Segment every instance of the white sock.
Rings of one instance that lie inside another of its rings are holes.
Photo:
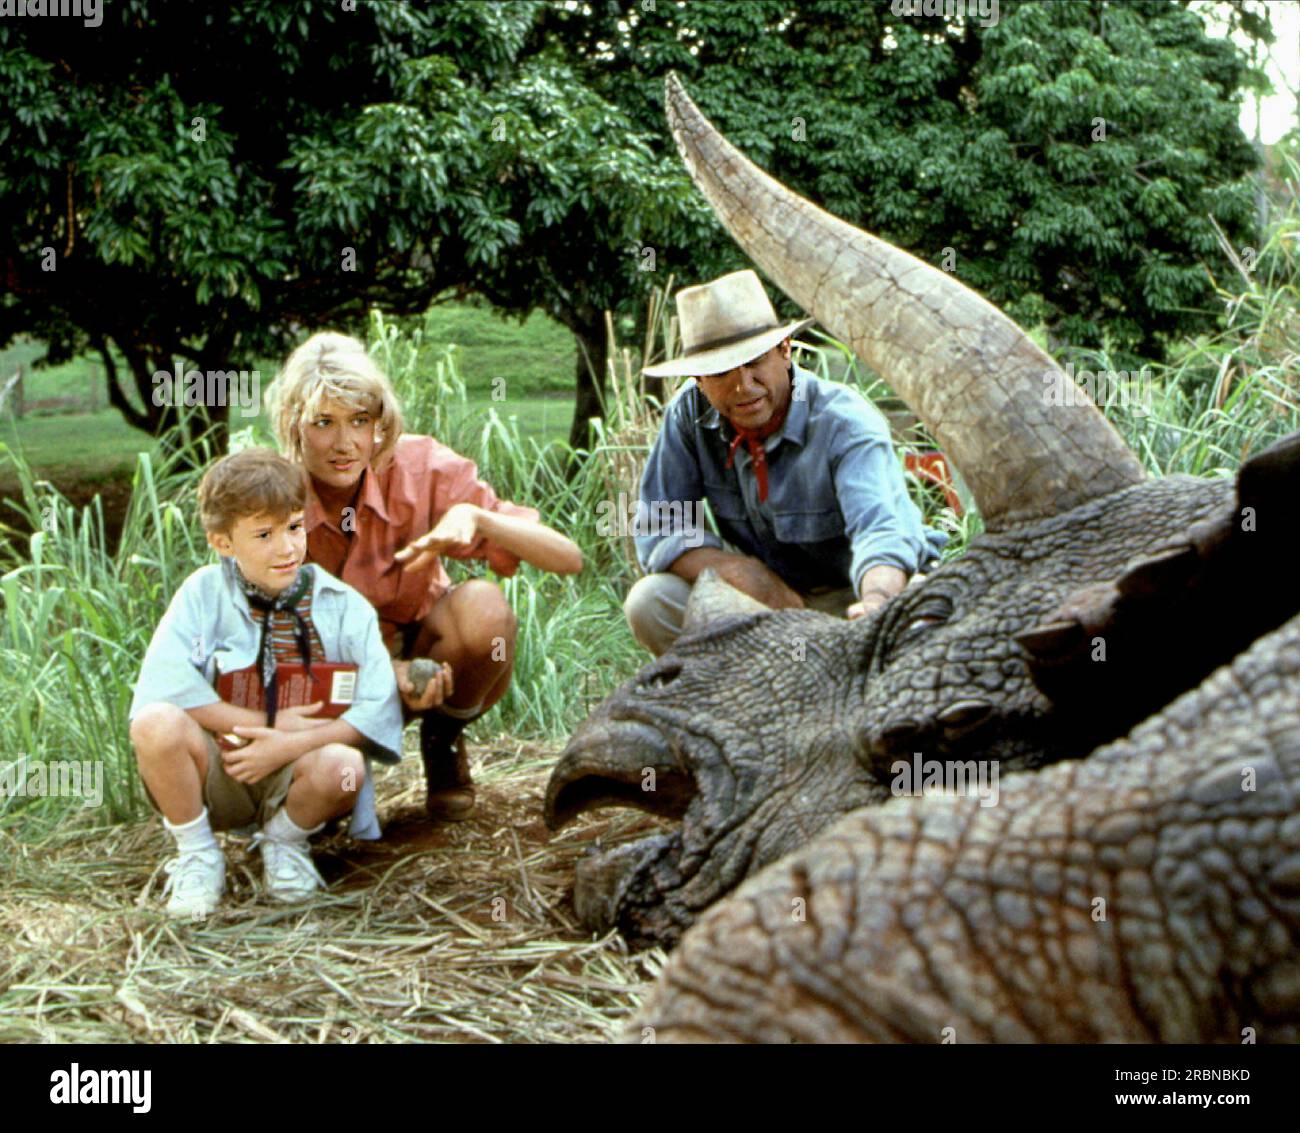
[[[283,843],[306,843],[309,836],[320,831],[326,825],[322,823],[310,829],[304,829],[297,825],[287,813],[287,809],[283,805],[264,825],[263,830],[267,839]]]
[[[164,816],[163,825],[174,838],[181,853],[186,853],[219,848],[211,827],[208,810],[205,806],[196,818],[185,824],[173,825]]]

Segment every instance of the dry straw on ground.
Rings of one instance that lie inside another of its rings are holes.
[[[421,776],[415,755],[375,778],[385,840],[364,845],[337,834],[316,846],[317,860],[331,890],[305,907],[277,906],[261,895],[260,859],[241,842],[226,838],[229,891],[222,909],[204,925],[169,921],[161,912],[162,865],[169,847],[159,820],[105,829],[72,824],[39,849],[0,833],[0,956],[0,1042],[593,1042],[617,1036],[664,959],[658,951],[632,956],[615,936],[595,941],[577,925],[570,901],[575,864],[597,836],[608,842],[645,833],[656,821],[632,812],[589,818],[552,838],[541,820],[541,802],[555,751],[504,740],[473,745],[480,804],[468,823],[431,825],[423,818]]]

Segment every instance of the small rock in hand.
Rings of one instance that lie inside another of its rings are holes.
[[[438,670],[437,662],[427,658],[418,658],[411,663],[408,670],[408,676],[413,688],[413,694],[416,699],[423,697],[428,684]]]

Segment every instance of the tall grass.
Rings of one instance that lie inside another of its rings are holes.
[[[0,444],[0,457],[11,463],[18,478],[21,498],[8,505],[23,514],[33,534],[6,540],[0,553],[0,747],[0,761],[103,761],[103,814],[113,822],[139,813],[144,802],[126,732],[127,711],[145,647],[168,600],[187,574],[207,560],[207,547],[196,526],[195,475],[185,468],[187,456],[206,462],[211,453],[180,448],[157,464],[147,452],[138,456],[129,508],[117,550],[109,553],[99,499],[78,511],[47,482],[34,480],[21,453]],[[41,826],[54,821],[78,800],[0,795],[0,829],[21,817],[25,825]]]
[[[1263,246],[1257,250],[1235,250],[1220,233],[1220,245],[1234,269],[1230,279],[1213,281],[1225,315],[1221,330],[1187,342],[1172,364],[1154,371],[1154,402],[1149,408],[1120,404],[1105,407],[1107,414],[1153,474],[1229,475],[1249,456],[1300,427],[1300,162],[1286,157],[1286,203]],[[1094,370],[1111,369],[1106,351],[1080,354],[1081,363]]]

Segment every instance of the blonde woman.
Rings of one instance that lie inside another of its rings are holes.
[[[513,575],[521,560],[547,571],[576,574],[582,567],[581,551],[570,539],[539,522],[538,511],[499,500],[471,462],[429,436],[403,434],[403,416],[390,382],[356,338],[325,331],[314,335],[292,352],[270,395],[272,421],[282,453],[305,466],[310,482],[305,515],[308,559],[360,591],[376,609],[408,720],[419,717],[429,817],[453,822],[467,818],[475,802],[461,730],[495,704],[509,687],[515,655],[516,620],[499,586],[480,578],[452,587],[440,558],[483,559],[500,575]],[[426,657],[441,664],[420,695],[408,675],[412,660]]]

